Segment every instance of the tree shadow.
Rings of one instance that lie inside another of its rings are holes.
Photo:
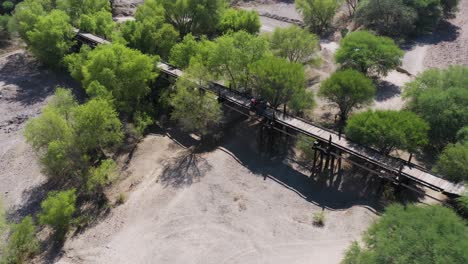
[[[394,84],[387,81],[382,80],[377,83],[376,90],[375,100],[378,102],[381,102],[397,96],[401,95],[401,88]]]
[[[442,20],[436,28],[431,32],[426,34],[420,35],[410,39],[400,46],[403,50],[407,51],[411,50],[417,46],[422,45],[434,45],[443,42],[450,42],[455,41],[459,37],[461,28],[457,26],[446,20]]]
[[[80,87],[79,83],[72,78],[64,69],[53,71],[42,65],[35,59],[23,51],[5,57],[6,63],[0,69],[0,79],[7,85],[14,85],[18,87],[15,93],[10,97],[4,98],[10,102],[17,102],[25,106],[39,103],[43,101],[54,92],[56,87],[59,86],[71,88],[77,99],[81,101],[86,97],[84,90]]]
[[[171,160],[168,165],[166,165],[159,179],[163,186],[166,187],[180,188],[189,186],[196,182],[208,172],[212,167],[205,159],[198,154],[193,152],[193,150],[188,150],[184,155]]]

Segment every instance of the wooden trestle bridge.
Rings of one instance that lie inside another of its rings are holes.
[[[420,185],[451,196],[458,196],[464,193],[465,189],[464,184],[451,182],[436,176],[422,167],[408,161],[382,154],[375,149],[360,145],[351,141],[342,135],[313,123],[271,108],[267,108],[262,111],[257,111],[256,114],[265,119],[265,127],[293,136],[298,133],[304,134],[316,140],[314,144],[315,154],[312,166],[312,174],[325,171],[331,174],[341,165],[343,159],[378,176],[389,180],[394,183],[419,192],[409,183],[414,182]],[[251,109],[251,98],[243,94],[216,83],[213,83],[207,87],[202,88],[215,94],[220,102],[245,113],[249,113]],[[107,44],[111,42],[94,35],[77,31],[76,39],[81,43],[94,47],[100,44]],[[183,75],[183,71],[161,61],[158,66],[162,74],[170,78],[178,78]]]

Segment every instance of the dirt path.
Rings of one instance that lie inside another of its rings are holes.
[[[261,161],[252,149],[236,137],[223,147],[207,153],[188,157],[187,152],[168,138],[160,135],[149,135],[138,147],[129,167],[130,178],[137,177],[139,183],[125,204],[114,209],[109,217],[95,227],[69,240],[64,247],[65,253],[58,263],[246,263],[339,263],[345,250],[354,239],[358,239],[361,233],[375,219],[376,215],[361,205],[368,204],[368,200],[354,197],[350,194],[312,185],[304,175],[279,162]],[[321,210],[321,206],[336,208],[336,212],[327,210],[326,226],[322,228],[312,226],[312,213]],[[285,185],[278,183],[277,179],[282,179]],[[300,187],[296,191],[292,186]]]

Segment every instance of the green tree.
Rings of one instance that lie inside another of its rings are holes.
[[[457,204],[457,208],[462,215],[466,218],[468,218],[468,195],[466,192],[465,195],[462,196],[456,199]]]
[[[199,56],[202,58],[208,58],[211,50],[214,45],[214,43],[203,37],[201,41],[197,41],[192,34],[188,34],[183,38],[182,42],[179,43],[173,46],[170,53],[170,63],[175,66],[184,69],[189,66],[190,60],[195,57]]]
[[[92,14],[82,14],[80,18],[79,29],[88,32],[108,38],[112,36],[114,28],[115,28],[115,24],[113,20],[112,15],[109,11],[102,10]]]
[[[240,9],[236,9],[230,8],[224,12],[222,16],[218,27],[221,32],[224,33],[239,31],[243,30],[251,34],[257,34],[260,30],[261,24],[259,14],[255,11],[249,11]]]
[[[383,153],[388,154],[396,148],[414,152],[417,148],[427,144],[427,132],[430,126],[420,118],[413,113],[405,111],[369,111],[357,114],[351,117],[348,122],[345,130],[348,137],[353,140],[363,144],[375,147]]]
[[[7,15],[0,15],[0,36],[2,40],[0,40],[1,41],[10,37],[9,30],[9,25],[11,18],[11,16]]]
[[[357,31],[347,35],[346,37],[341,40],[340,47],[335,55],[336,61],[346,68],[353,68],[367,75],[376,74],[385,76],[391,70],[395,69],[401,65],[401,61],[404,53],[395,43],[391,38],[376,36],[369,32],[365,31]]]
[[[44,168],[44,172],[51,177],[68,177],[76,182],[80,182],[82,174],[88,171],[89,164],[99,158],[99,154],[112,147],[119,144],[122,140],[123,134],[120,122],[118,116],[111,103],[104,99],[97,98],[79,106],[71,94],[69,90],[61,89],[57,89],[54,97],[45,108],[42,114],[38,117],[31,120],[26,124],[25,135],[27,140],[35,149],[40,155],[40,161]]]
[[[111,10],[110,1],[106,0],[56,0],[51,2],[55,2],[56,8],[65,12],[69,15],[73,23],[79,25],[79,20],[83,14],[87,15],[91,15],[101,11],[105,11],[110,12]]]
[[[91,51],[83,51],[87,54],[81,55],[69,55],[65,60],[69,70],[74,77],[83,78],[80,79],[88,94],[95,95],[96,89],[105,87],[115,100],[115,105],[120,112],[126,113],[130,113],[139,107],[141,99],[148,94],[150,90],[149,84],[157,77],[156,68],[157,58],[148,56],[119,44],[113,44],[111,45],[101,45]]]
[[[416,10],[408,5],[402,0],[362,0],[359,4],[356,14],[356,20],[367,28],[372,29],[383,35],[394,36],[400,36],[412,33],[415,29],[415,23],[418,18],[418,14]]]
[[[215,33],[218,25],[223,13],[228,3],[224,0],[161,0],[162,4],[166,11],[166,20],[174,26],[179,32],[183,36],[189,33],[196,35],[211,35]]]
[[[5,251],[2,257],[1,262],[6,264],[13,263],[19,263],[17,264],[26,263],[27,259],[38,252],[39,248],[39,243],[36,237],[36,228],[34,224],[33,220],[30,216],[26,216],[19,224],[12,225],[11,230],[11,234],[9,237],[8,242],[5,248]]]
[[[2,3],[1,8],[4,13],[10,13],[15,7],[15,3],[12,2],[7,0]]]
[[[324,33],[330,27],[337,10],[340,6],[342,1],[340,0],[297,0],[295,2],[296,8],[301,14],[306,25],[315,33],[320,35]]]
[[[137,10],[135,15],[136,21],[127,21],[122,25],[121,30],[122,35],[130,47],[138,49],[144,53],[157,54],[164,58],[168,57],[171,48],[176,44],[179,34],[172,25],[165,23],[165,10],[159,2],[155,0],[144,1],[144,4],[140,5]]]
[[[280,57],[286,58],[291,62],[299,62],[303,63],[312,60],[318,49],[318,37],[301,28],[297,26],[293,26],[286,28],[276,28],[272,35],[270,39],[270,46],[274,54]]]
[[[266,39],[251,35],[243,31],[239,31],[228,35],[225,35],[216,39],[213,46],[210,51],[208,59],[208,64],[222,79],[227,80],[231,88],[241,91],[248,91],[250,75],[249,70],[249,65],[263,58],[269,54],[268,43]]]
[[[52,66],[57,66],[61,63],[62,59],[69,50],[73,44],[72,40],[75,34],[72,27],[69,23],[69,18],[63,11],[55,10],[48,15],[38,18],[37,22],[31,31],[26,32],[29,41],[29,45],[31,50],[35,56],[45,63]]]
[[[39,150],[43,148],[47,148],[48,144],[53,141],[68,141],[72,136],[73,131],[72,130],[65,119],[57,110],[50,106],[46,106],[40,116],[36,118],[32,119],[26,124],[25,131],[25,136],[27,141],[37,150]]]
[[[449,180],[458,182],[463,181],[468,181],[468,144],[456,143],[458,144],[450,144],[446,146],[440,155],[436,164],[434,170],[442,175]]]
[[[50,225],[55,231],[56,235],[58,239],[63,239],[67,232],[72,219],[72,217],[76,209],[76,199],[75,188],[67,191],[54,192],[50,192],[45,200],[41,203],[41,207],[42,211],[38,214],[39,223],[42,225]]]
[[[279,105],[286,104],[291,100],[296,93],[304,93],[306,81],[305,80],[303,65],[296,63],[290,63],[285,59],[273,57],[267,57],[254,63],[250,67],[251,81],[254,88],[254,92],[269,102],[273,108],[277,108]]]
[[[340,117],[342,122],[346,122],[348,116],[353,109],[359,108],[371,104],[376,93],[376,89],[371,80],[361,73],[357,71],[349,69],[350,70],[339,71],[335,73],[328,79],[321,84],[319,92],[319,96],[326,98],[329,101],[337,105],[340,111]]]
[[[86,184],[88,191],[92,192],[101,190],[107,185],[111,183],[118,175],[117,166],[115,162],[110,159],[106,159],[108,160],[103,160],[99,166],[95,168],[90,168],[88,179]]]
[[[456,135],[456,138],[457,142],[464,144],[468,144],[468,126],[465,126],[459,130]]]
[[[198,132],[202,137],[208,134],[214,126],[218,124],[221,120],[223,115],[221,106],[213,95],[202,90],[200,87],[206,84],[206,80],[210,78],[202,75],[207,71],[202,65],[197,63],[198,64],[192,64],[185,72],[185,76],[177,80],[174,93],[170,97],[169,102],[173,109],[171,115],[171,119],[179,122],[183,129],[188,132]]]
[[[407,100],[407,108],[420,116],[429,123],[430,127],[429,136],[431,145],[437,149],[442,149],[447,143],[456,143],[456,133],[463,127],[468,125],[468,88],[468,68],[460,66],[453,66],[446,69],[432,69],[428,70],[416,77],[414,81],[407,84],[405,88],[404,96]]]
[[[369,264],[412,263],[416,264],[439,263],[468,263],[468,253],[466,250],[468,247],[467,227],[464,221],[454,213],[451,209],[440,206],[392,205],[387,207],[383,216],[374,224],[369,228],[364,237],[365,247],[361,248],[355,242],[346,255],[343,264],[352,264],[356,263]]]
[[[27,32],[32,31],[39,19],[47,14],[48,10],[44,8],[44,0],[24,0],[17,5],[14,11],[13,16],[14,22],[16,25],[16,29],[21,37],[25,42],[29,44],[29,40]]]
[[[122,126],[117,113],[111,104],[107,100],[97,98],[89,101],[85,104],[79,106],[75,109],[73,117],[74,136],[76,145],[78,147],[85,153],[91,153],[104,150],[117,145],[122,142],[123,138]]]

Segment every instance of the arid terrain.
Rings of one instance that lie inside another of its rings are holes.
[[[308,178],[307,172],[294,165],[288,165],[278,159],[267,159],[259,156],[252,141],[256,136],[249,120],[235,124],[218,148],[192,154],[194,140],[186,135],[162,132],[148,135],[138,146],[127,168],[122,172],[120,181],[108,192],[114,197],[122,191],[128,195],[128,200],[122,205],[116,206],[106,218],[98,224],[70,237],[65,244],[62,252],[53,260],[64,263],[339,263],[345,250],[353,240],[359,239],[362,233],[377,216],[371,208],[377,201],[359,175],[351,175],[330,186]],[[38,205],[49,187],[44,185],[46,178],[41,173],[37,158],[23,136],[24,124],[30,118],[38,115],[57,86],[76,87],[76,83],[64,72],[57,73],[42,67],[23,49],[9,47],[7,52],[0,52],[0,193],[9,211],[10,219],[15,220],[38,209]],[[468,0],[461,0],[459,15],[432,35],[423,37],[409,47],[402,67],[414,75],[430,67],[445,67],[451,64],[468,64]],[[380,89],[373,108],[400,109],[404,103],[401,99],[401,87],[414,77],[392,71]],[[319,71],[322,79],[334,68],[332,58],[338,43],[324,40],[321,45],[326,60]],[[124,16],[131,15],[137,1],[114,0],[120,6],[114,13]],[[326,214],[325,227],[312,226],[312,213],[324,210]],[[326,103],[320,101],[314,116],[333,111]],[[264,31],[270,31],[284,23],[273,20],[263,25]],[[283,12],[281,6],[265,4],[265,12]]]

